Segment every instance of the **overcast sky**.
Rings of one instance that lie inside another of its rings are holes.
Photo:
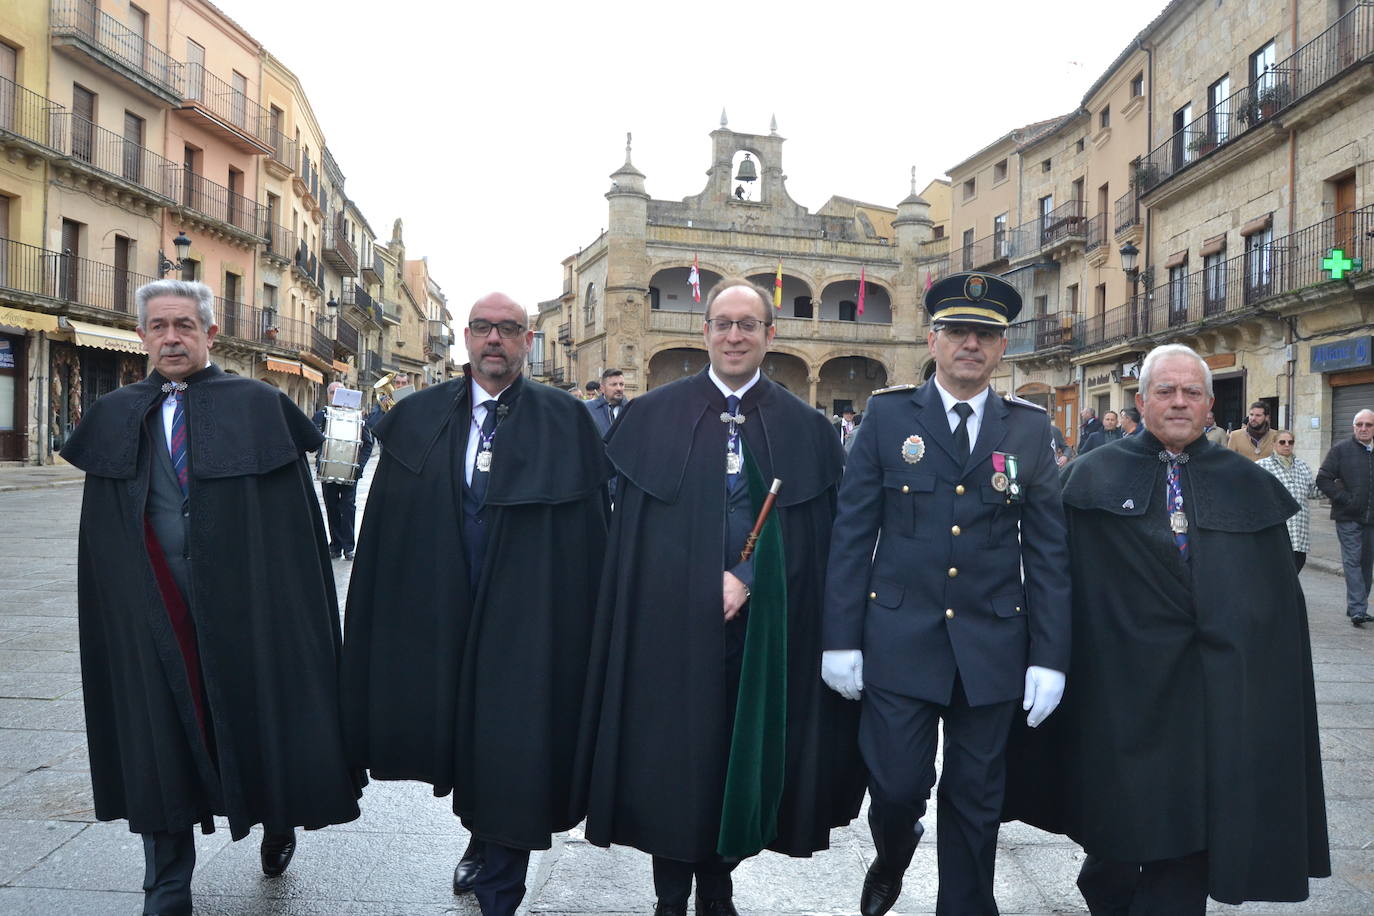
[[[768,0],[554,3],[333,0],[328,5],[277,0],[215,0],[225,11],[299,76],[347,182],[346,189],[384,241],[396,216],[403,218],[408,257],[427,256],[459,325],[476,297],[497,288],[529,307],[561,293],[561,259],[593,240],[606,225],[608,177],[623,161],[626,131],[634,133],[634,159],[655,199],[678,199],[701,191],[722,107],[735,131],[766,134],[773,114],[786,143],[783,164],[792,198],[814,212],[832,193],[893,206],[909,192],[912,165],[920,187],[1015,126],[1067,113],[1142,27],[1163,8],[1164,0],[1133,8],[1092,0],[992,0],[812,3]]]

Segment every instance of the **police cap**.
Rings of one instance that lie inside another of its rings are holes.
[[[979,272],[964,272],[950,275],[933,284],[925,295],[924,304],[933,324],[971,324],[1007,328],[1023,308],[1021,297],[1014,287],[998,276]]]

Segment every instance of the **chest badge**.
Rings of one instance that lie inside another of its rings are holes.
[[[911,464],[915,464],[922,460],[927,449],[923,439],[918,435],[911,435],[904,440],[901,446],[901,455],[904,461]]]

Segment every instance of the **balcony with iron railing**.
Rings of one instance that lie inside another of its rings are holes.
[[[965,271],[978,270],[992,270],[999,266],[1004,266],[1011,256],[1013,235],[1005,229],[961,246],[957,253],[960,269]]]
[[[171,170],[176,167],[162,156],[115,133],[68,112],[59,112],[52,115],[52,136],[55,147],[68,157],[64,164],[90,177],[112,182],[123,190],[142,194],[145,200],[157,206],[168,206],[174,202]]]
[[[1087,233],[1087,219],[1085,215],[1085,202],[1080,199],[1070,200],[1046,213],[1030,225],[1038,225],[1038,249],[1043,252],[1061,247],[1067,244],[1085,242]]]
[[[32,153],[46,155],[57,151],[54,130],[53,118],[65,113],[62,105],[23,87],[8,79],[0,78],[0,144]]]
[[[342,351],[346,355],[355,355],[359,354],[360,337],[358,329],[340,316],[335,321],[335,337],[336,351]]]
[[[426,343],[425,348],[428,356],[432,359],[446,359],[453,341],[451,329],[445,322],[437,320],[428,320],[427,325]]]
[[[281,320],[275,309],[260,309],[247,304],[216,297],[217,316],[220,328],[217,342],[290,348],[281,338]]]
[[[360,354],[360,373],[366,376],[361,380],[368,381],[373,380],[381,374],[382,361],[379,352],[375,350],[367,350],[365,357]]]
[[[1052,313],[1021,320],[1010,326],[1007,333],[1008,342],[1005,354],[1007,359],[1046,357],[1067,353],[1073,344],[1073,334],[1074,316],[1069,313]]]
[[[239,152],[251,154],[270,154],[273,149],[270,142],[271,120],[268,112],[239,90],[207,70],[201,63],[187,63],[182,65],[183,101],[179,107],[197,117],[200,125],[225,140]]]
[[[347,236],[342,215],[337,213],[335,218],[327,222],[322,233],[322,256],[326,263],[346,277],[356,277],[358,273],[358,258],[355,250]]]
[[[263,159],[266,170],[276,178],[287,178],[294,172],[299,155],[297,142],[276,128],[269,127],[267,142],[269,149],[267,156]]]
[[[380,302],[376,301],[361,284],[353,283],[345,283],[340,294],[340,303],[345,307],[354,307],[360,313],[380,327],[384,319],[384,311]]]
[[[138,287],[156,278],[76,256],[68,252],[51,251],[0,237],[0,287],[21,303],[27,301],[54,311],[66,312],[77,306],[75,313],[82,314],[84,310],[97,314],[104,313],[128,316],[132,320],[135,315],[134,293]]]
[[[1302,102],[1355,66],[1374,57],[1374,3],[1359,3],[1330,27],[1264,73],[1175,132],[1140,162],[1135,171],[1136,186],[1142,194],[1149,193],[1189,166],[1237,142],[1281,112]],[[1283,139],[1275,134],[1270,138],[1276,143]]]
[[[567,372],[565,368],[561,366],[553,366],[548,371],[548,383],[555,386],[559,386],[564,385],[567,381]]]
[[[365,282],[383,283],[385,278],[384,260],[379,252],[374,251],[370,260],[364,258],[361,265],[361,277]]]
[[[175,61],[164,51],[98,8],[94,0],[52,0],[50,10],[50,32],[55,47],[62,52],[91,60],[104,67],[128,86],[153,99],[171,106],[181,103],[181,64]]]
[[[309,248],[305,241],[301,240],[298,245],[292,264],[295,274],[314,286],[316,294],[323,294],[324,286],[322,267],[317,257]]]
[[[1114,233],[1118,238],[1141,224],[1140,204],[1137,190],[1133,188],[1124,195],[1116,200],[1114,207]]]
[[[533,378],[540,379],[546,378],[552,367],[552,360],[531,360],[528,361],[529,375]]]
[[[262,252],[263,256],[269,260],[283,267],[288,266],[292,261],[298,246],[298,241],[296,233],[279,224],[273,222],[266,225],[266,243]]]
[[[1088,219],[1085,227],[1084,250],[1085,254],[1091,253],[1105,246],[1107,237],[1107,223],[1108,215],[1105,211]]]
[[[248,198],[182,167],[169,166],[166,171],[168,178],[168,196],[174,201],[174,206],[190,217],[209,221],[217,228],[226,230],[244,240],[256,242],[266,238],[265,207]]]
[[[564,322],[559,325],[557,335],[557,339],[560,344],[571,345],[573,341],[572,334],[572,327],[571,322]]]

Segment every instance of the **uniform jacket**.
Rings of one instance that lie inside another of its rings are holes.
[[[1334,445],[1324,459],[1316,477],[1316,486],[1332,501],[1331,518],[1335,521],[1357,521],[1363,524],[1374,524],[1374,453],[1367,449],[1353,436]]]
[[[827,577],[824,648],[864,650],[864,682],[929,702],[948,704],[958,675],[971,705],[985,705],[1021,697],[1027,664],[1067,671],[1069,659],[1069,587],[1066,539],[1058,475],[1047,414],[1033,404],[989,395],[969,461],[956,464],[954,440],[938,390],[931,384],[873,397],[846,464]],[[1025,500],[1013,505],[993,483],[994,451],[1016,455]],[[919,461],[904,459],[903,442],[919,436]]]

